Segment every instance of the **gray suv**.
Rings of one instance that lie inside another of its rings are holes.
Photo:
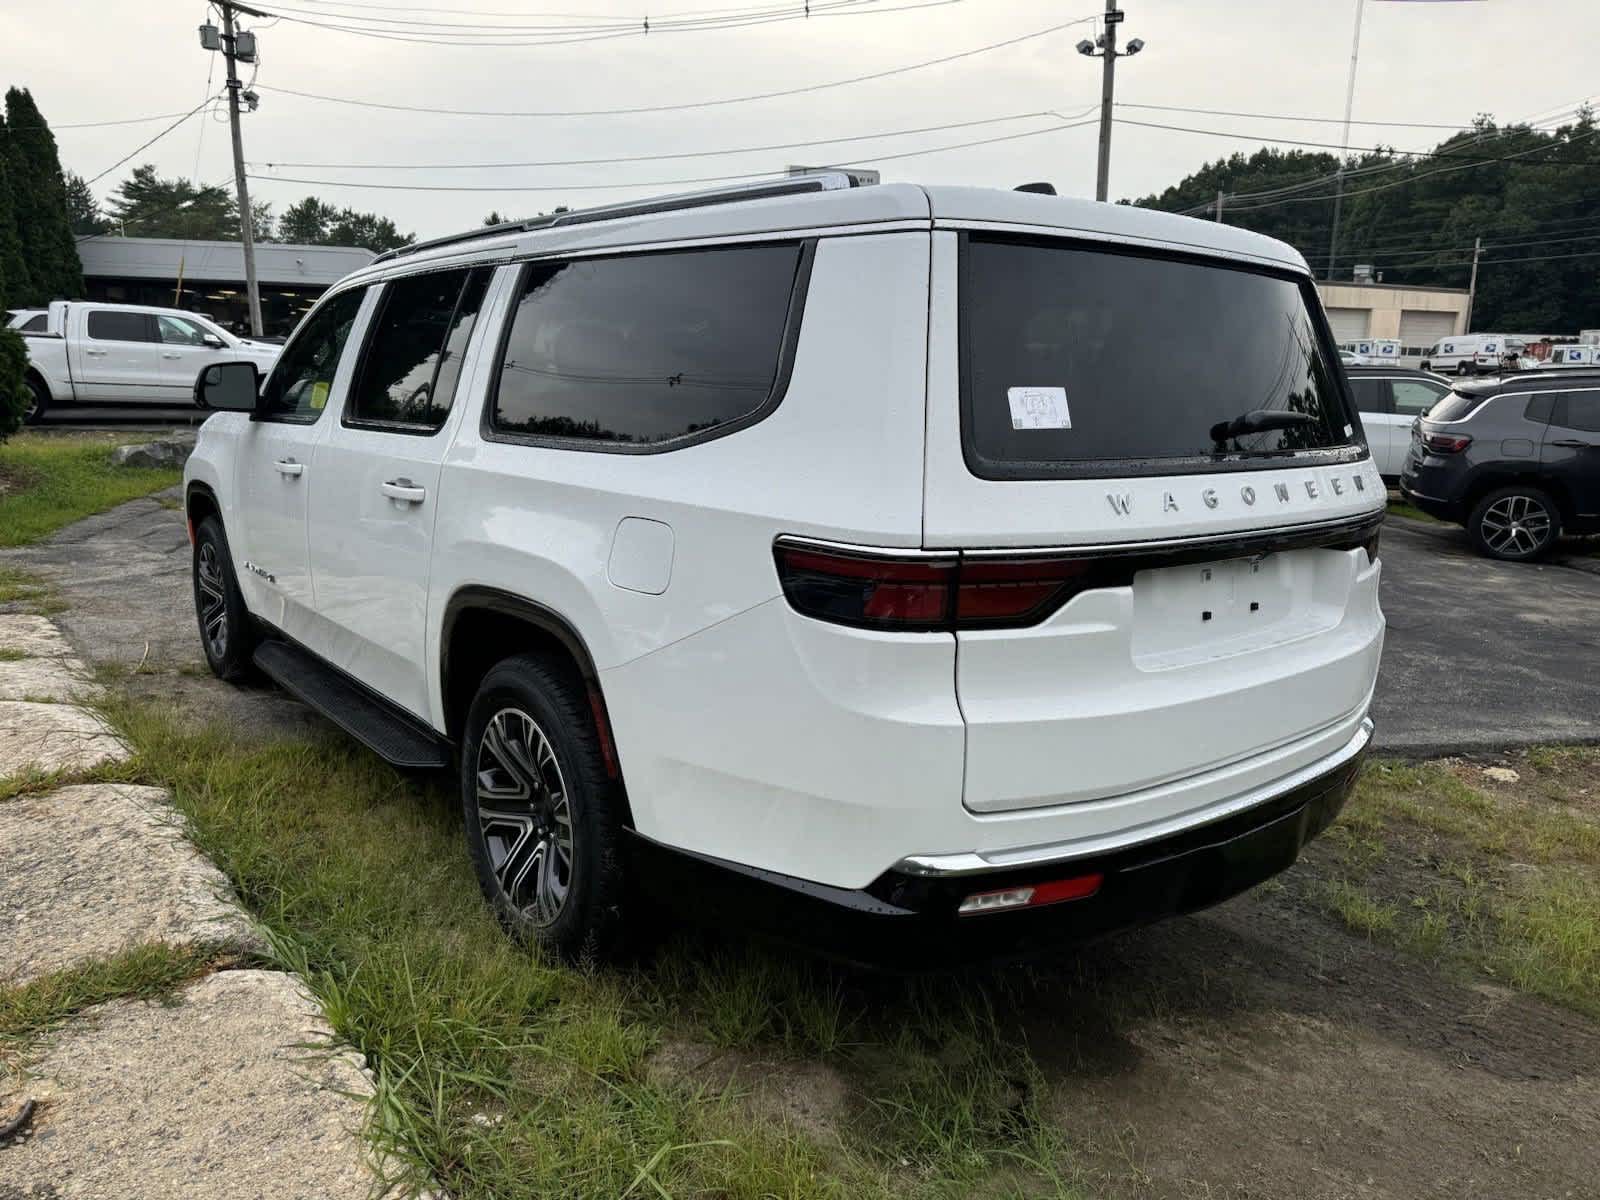
[[[1561,533],[1584,534],[1600,532],[1600,371],[1561,371],[1518,375],[1496,380],[1463,382],[1415,423],[1400,474],[1400,491],[1408,501],[1430,514],[1465,526],[1476,550],[1503,560],[1528,560],[1547,553]]]

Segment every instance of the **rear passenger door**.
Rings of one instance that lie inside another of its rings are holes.
[[[1361,377],[1349,379],[1373,459],[1381,476],[1398,475],[1400,459],[1405,447],[1396,444],[1390,408],[1390,384],[1387,379]]]
[[[79,397],[88,400],[159,400],[162,396],[160,369],[160,346],[154,319],[151,314],[110,308],[87,310],[83,337],[79,339],[77,361],[73,366]]]
[[[1592,525],[1600,513],[1600,388],[1559,392],[1555,397],[1550,422],[1545,431],[1541,456],[1543,467],[1570,497],[1576,514],[1585,525]]]
[[[1390,380],[1391,428],[1392,444],[1388,464],[1380,468],[1383,475],[1399,475],[1411,440],[1413,427],[1417,419],[1429,411],[1451,391],[1445,382],[1426,379],[1397,377]]]
[[[379,298],[339,419],[317,449],[307,538],[318,614],[310,648],[385,697],[420,717],[428,714],[425,639],[429,564],[441,463],[459,419],[457,394],[494,268],[482,266],[421,273],[388,282]]]

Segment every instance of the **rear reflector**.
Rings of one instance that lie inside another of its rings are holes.
[[[975,915],[989,912],[1042,906],[1067,901],[1092,897],[1100,890],[1104,876],[1098,873],[1014,888],[975,893],[965,898],[958,907],[958,915]]]

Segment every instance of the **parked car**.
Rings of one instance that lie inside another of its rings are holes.
[[[44,331],[24,330],[30,360],[27,377],[34,399],[24,419],[36,423],[53,403],[73,401],[133,402],[185,406],[192,404],[195,381],[202,368],[218,361],[249,360],[266,369],[275,360],[280,347],[237,337],[202,315],[174,309],[89,302],[54,302],[48,308]]]
[[[1450,392],[1450,381],[1431,373],[1391,367],[1354,367],[1346,370],[1374,460],[1384,480],[1390,482],[1397,479],[1411,441],[1411,428],[1417,419]]]
[[[21,332],[42,332],[46,327],[48,314],[45,309],[20,309],[16,310],[5,310],[6,328]]]
[[[1421,370],[1460,375],[1472,375],[1493,373],[1500,370],[1508,355],[1521,356],[1525,346],[1523,339],[1490,333],[1486,334],[1467,334],[1444,339],[1434,344],[1424,356],[1420,364]]]
[[[1376,538],[1386,495],[1350,404],[1310,272],[1292,247],[1242,229],[1136,208],[985,189],[868,186],[828,174],[543,218],[400,249],[338,283],[303,320],[262,386],[253,363],[219,364],[201,376],[196,401],[212,410],[185,471],[197,614],[207,661],[225,679],[257,667],[398,765],[458,768],[469,852],[485,893],[505,924],[566,954],[605,953],[623,934],[636,895],[754,925],[850,958],[915,963],[1015,954],[1221,901],[1281,869],[1338,813],[1372,734],[1367,715],[1383,640]]]
[[[1548,552],[1563,531],[1575,534],[1600,532],[1600,372],[1569,369],[1559,373],[1544,371],[1497,380],[1457,384],[1452,394],[1418,421],[1402,470],[1400,491],[1411,503],[1438,518],[1464,525],[1476,550],[1503,560],[1529,560]]]

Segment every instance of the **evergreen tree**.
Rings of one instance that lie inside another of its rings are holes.
[[[4,120],[0,117],[0,307],[14,307],[22,305],[30,293],[30,279],[18,232],[14,208],[9,131]]]
[[[12,149],[11,163],[22,168],[12,176],[13,201],[18,229],[30,271],[30,299],[41,302],[62,296],[76,296],[82,293],[82,271],[67,214],[66,188],[55,140],[29,92],[12,86],[5,95],[6,119]]]
[[[368,212],[360,212],[349,208],[337,209],[315,197],[309,196],[285,210],[279,229],[280,240],[286,243],[312,245],[361,246],[379,253],[410,244],[415,240],[413,234],[401,234],[391,219]]]
[[[102,214],[91,189],[82,176],[70,171],[65,175],[65,188],[69,225],[73,234],[79,238],[108,232],[110,224]]]
[[[231,241],[240,241],[237,201],[231,189],[221,186],[196,186],[185,178],[160,178],[153,163],[138,166],[108,200],[109,222],[130,237]],[[253,227],[257,241],[268,241],[273,239],[273,219],[269,203],[252,203]]]

